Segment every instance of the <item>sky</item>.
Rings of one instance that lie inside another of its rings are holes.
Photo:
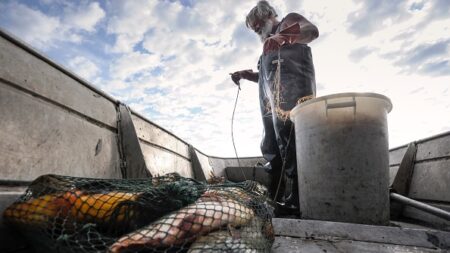
[[[245,16],[257,1],[237,0],[139,0],[115,1],[13,0],[0,0],[0,27],[33,47],[46,56],[122,102],[127,104],[135,111],[193,145],[208,156],[235,157],[231,135],[231,121],[237,90],[228,73],[244,69],[256,69],[262,45],[257,35],[245,26]],[[448,0],[344,0],[334,1],[312,0],[269,0],[281,18],[291,12],[297,12],[319,27],[320,37],[310,43],[315,67],[318,96],[347,92],[373,92],[382,94],[392,99],[393,109],[388,116],[390,149],[398,146],[450,130],[450,4]],[[234,138],[238,156],[261,156],[259,146],[263,132],[259,108],[257,83],[242,81],[234,119]]]

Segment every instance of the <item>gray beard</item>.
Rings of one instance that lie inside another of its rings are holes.
[[[264,26],[261,30],[261,31],[258,35],[260,38],[261,42],[265,43],[264,42],[270,35],[272,31],[273,25],[273,24],[272,20],[267,20],[264,25]]]

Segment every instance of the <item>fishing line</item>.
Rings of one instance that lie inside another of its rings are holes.
[[[289,146],[291,139],[292,131],[293,133],[294,124],[291,124],[291,126],[289,136],[286,147],[286,150],[284,156],[282,160],[283,162],[279,179],[275,195],[274,196],[273,201],[277,201],[276,200],[278,196],[281,183],[282,179],[284,175],[285,167],[286,163],[286,159],[289,151]]]
[[[236,147],[234,137],[234,118],[235,112],[237,105],[240,89],[240,84],[236,85],[238,86],[237,93],[234,105],[231,121],[231,133],[232,141],[235,153],[236,158],[238,162],[238,165],[245,180],[247,180],[247,179],[243,170],[241,166]]]
[[[274,83],[275,87],[275,94],[274,98],[276,103],[275,107],[275,111],[280,118],[281,119],[285,121],[288,120],[287,118],[289,114],[284,114],[286,113],[282,110],[280,105],[281,101],[280,97],[281,83],[280,84],[281,78],[281,63],[282,61],[280,52],[280,48],[279,47],[278,52],[277,68],[276,70]],[[276,191],[274,196],[273,201],[277,200],[280,188],[285,171],[286,164],[286,160],[289,152],[291,139],[293,130],[294,129],[294,125],[292,122],[290,129],[289,135],[284,154],[284,157],[282,157],[282,166],[280,176],[278,182]]]

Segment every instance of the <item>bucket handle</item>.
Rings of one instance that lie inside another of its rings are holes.
[[[353,111],[354,117],[356,114],[356,102],[355,97],[352,97],[352,101],[341,102],[333,103],[328,103],[328,100],[325,100],[326,110],[326,116],[328,116],[328,110],[331,109],[344,108],[349,107],[353,107]]]

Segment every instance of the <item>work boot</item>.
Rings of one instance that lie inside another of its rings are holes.
[[[277,203],[274,213],[275,213],[275,217],[284,218],[291,218],[298,219],[301,217],[299,208],[293,205],[287,205],[286,203],[282,203],[278,202]]]
[[[298,187],[298,183],[297,178],[293,179],[292,178],[287,180],[291,180],[291,189],[289,194],[285,199],[284,197],[284,202],[280,203],[278,201],[277,206],[275,213],[277,217],[296,218],[300,218],[299,200]]]
[[[292,187],[290,194],[285,200],[286,205],[289,206],[293,206],[297,208],[299,208],[299,199],[298,184],[298,180],[295,176],[295,178],[290,178]]]
[[[270,198],[275,201],[281,201],[283,194],[284,196],[285,186],[285,178],[281,173],[281,159],[278,158],[280,157],[276,157],[268,164],[266,164],[267,171],[271,177],[270,184],[269,188]],[[278,188],[278,192],[277,199],[274,199],[277,191]],[[281,176],[281,181],[280,179]]]
[[[273,172],[271,175],[271,181],[269,190],[270,196],[271,199],[275,201],[282,201],[285,190],[285,178],[278,172]],[[278,199],[275,199],[275,194],[276,196],[277,190],[278,188],[278,194],[276,197]],[[281,176],[281,181],[280,179]]]

